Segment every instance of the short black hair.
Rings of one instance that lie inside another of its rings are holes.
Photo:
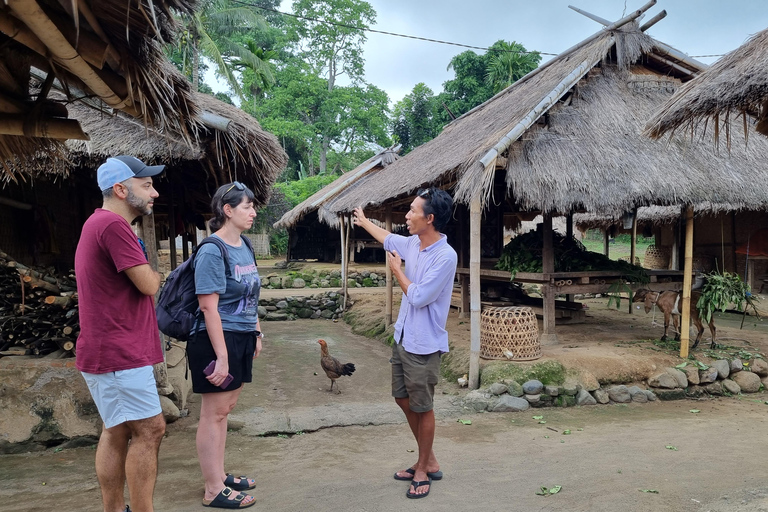
[[[416,195],[424,200],[423,210],[425,217],[431,214],[434,215],[433,225],[438,232],[442,232],[451,217],[452,205],[452,197],[445,191],[436,187],[431,187],[424,189],[419,189]]]

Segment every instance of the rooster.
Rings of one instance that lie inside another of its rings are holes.
[[[321,365],[326,374],[331,380],[331,386],[329,391],[333,391],[333,386],[336,380],[337,379],[342,376],[351,376],[355,369],[355,365],[351,363],[342,364],[334,357],[330,355],[327,344],[324,340],[321,339],[317,341],[321,347]],[[337,385],[337,393],[341,393],[340,392]]]

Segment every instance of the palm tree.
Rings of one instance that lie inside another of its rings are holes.
[[[488,61],[486,69],[486,82],[493,87],[493,92],[496,93],[504,89],[537,67],[541,59],[541,55],[537,52],[528,52],[523,45],[515,42],[498,41],[491,46],[488,53]]]
[[[246,35],[253,30],[263,30],[267,28],[264,18],[252,8],[235,6],[231,0],[203,0],[199,10],[192,16],[184,14],[181,18],[184,28],[178,44],[178,49],[182,62],[182,70],[186,73],[191,70],[193,90],[197,91],[199,86],[199,70],[201,57],[206,57],[214,63],[217,73],[223,77],[240,98],[244,100],[240,84],[234,74],[236,68],[235,64],[252,69],[268,83],[275,82],[269,64],[251,49],[233,39],[237,34]]]

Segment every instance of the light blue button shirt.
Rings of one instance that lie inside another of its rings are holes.
[[[384,248],[388,251],[396,251],[405,262],[405,275],[412,282],[403,296],[395,328],[395,341],[400,342],[402,336],[403,348],[410,353],[424,355],[438,352],[445,353],[449,351],[447,332],[445,328],[449,311],[455,273],[457,265],[457,255],[453,248],[448,244],[446,235],[441,234],[441,239],[423,250],[420,250],[420,240],[418,236],[404,236],[389,234],[384,240]]]

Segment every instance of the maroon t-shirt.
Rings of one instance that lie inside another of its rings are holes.
[[[163,357],[154,307],[154,297],[142,294],[123,271],[148,262],[136,237],[124,217],[103,209],[96,209],[94,213],[84,224],[75,257],[75,269],[78,293],[80,332],[77,342],[76,365],[80,371],[97,374],[137,368],[163,362]]]

